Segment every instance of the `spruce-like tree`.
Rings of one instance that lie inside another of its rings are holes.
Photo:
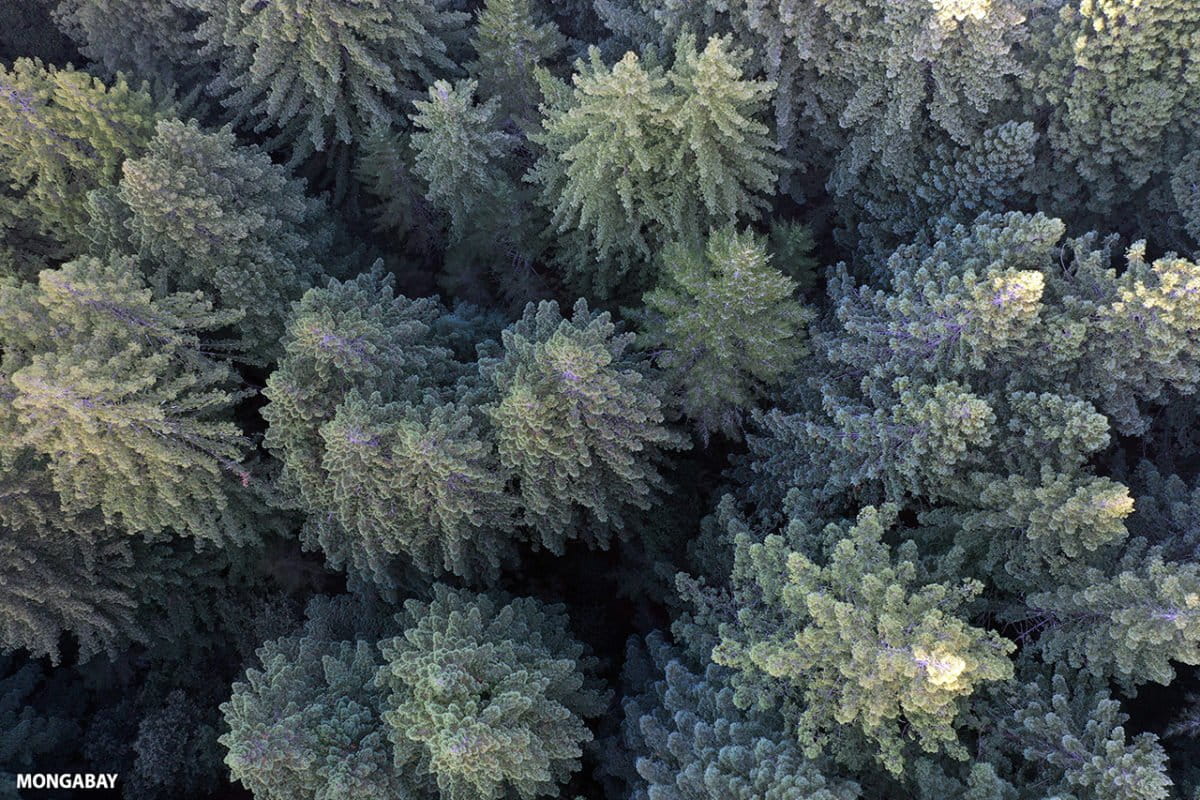
[[[86,206],[88,190],[116,184],[122,161],[143,151],[153,134],[157,113],[152,97],[119,78],[108,86],[87,73],[70,67],[60,68],[31,59],[18,59],[10,66],[0,65],[0,178],[5,186],[0,198],[0,223],[14,226],[25,242],[4,242],[4,250],[16,246],[31,247],[61,261],[84,253],[88,220]]]
[[[537,68],[551,62],[567,45],[566,39],[552,21],[544,18],[535,0],[487,0],[478,13],[470,42],[478,57],[466,65],[469,72],[479,82],[481,96],[497,100],[500,117],[520,124],[532,124],[536,119],[536,113],[541,97],[535,74]]]
[[[593,47],[586,62],[578,61],[570,95],[546,85],[541,132],[530,137],[546,151],[525,178],[541,186],[543,204],[553,212],[552,228],[559,233],[576,232],[559,256],[573,287],[605,297],[612,293],[628,272],[651,260],[657,247],[672,240],[698,245],[709,229],[757,218],[767,206],[764,196],[771,192],[784,165],[758,116],[774,85],[746,77],[742,69],[745,57],[727,38],[713,38],[699,51],[692,35],[679,37],[670,71],[631,52],[610,68]],[[648,276],[634,272],[634,284],[644,284]]]
[[[203,45],[199,54],[215,62],[220,73],[207,87],[238,120],[258,132],[275,131],[267,147],[288,146],[294,161],[357,140],[373,126],[390,122],[396,111],[439,76],[457,71],[447,52],[446,38],[457,35],[469,17],[441,0],[370,0],[358,3],[334,3],[287,0],[248,2],[241,0],[177,0],[203,16],[195,35]]]
[[[832,544],[823,566],[801,551],[803,528],[789,527],[786,536],[770,535],[757,542],[746,532],[737,533],[731,585],[739,608],[737,619],[720,626],[720,643],[711,652],[714,662],[734,669],[735,701],[744,709],[796,696],[785,708],[795,715],[796,734],[806,755],[816,757],[834,740],[846,741],[843,726],[859,731],[878,751],[877,760],[896,776],[905,770],[905,744],[912,741],[928,752],[943,752],[959,760],[968,757],[956,731],[966,698],[986,683],[1006,680],[1014,675],[1009,656],[1016,646],[994,633],[971,625],[959,614],[984,589],[980,581],[923,582],[913,544],[902,545],[896,557],[882,538],[896,522],[896,507],[865,508],[852,526],[837,526],[821,535]]]
[[[408,601],[401,616],[404,634],[379,643],[384,660],[376,684],[388,692],[383,715],[395,752],[396,764],[415,763],[409,770],[432,777],[443,800],[498,800],[505,797],[531,798],[557,794],[559,786],[578,770],[583,744],[593,738],[584,720],[603,713],[610,698],[593,676],[597,663],[571,635],[564,608],[530,599],[475,594],[436,585],[431,602]]]
[[[341,797],[412,800],[429,796],[420,777],[401,762],[393,762],[391,746],[381,716],[387,691],[373,682],[380,658],[372,641],[329,641],[307,636],[271,640],[257,651],[263,668],[251,668],[232,688],[232,697],[220,706],[228,729],[219,739],[228,751],[225,760],[234,778],[252,791],[258,800],[284,800],[292,797],[313,800]]]
[[[711,662],[702,673],[693,672],[656,631],[647,640],[653,664],[663,675],[645,692],[624,700],[623,742],[636,760],[637,782],[629,796],[634,800],[751,800],[763,799],[856,800],[862,795],[856,783],[834,776],[829,764],[806,757],[775,713],[737,707],[726,671]]]
[[[108,196],[92,197],[93,224],[112,233],[110,237],[97,236],[100,251],[123,250],[137,256],[152,285],[160,292],[202,290],[218,308],[238,311],[241,317],[237,325],[246,353],[261,361],[276,356],[288,306],[323,276],[324,268],[337,268],[331,253],[333,227],[326,204],[305,196],[302,184],[255,147],[238,146],[231,129],[205,132],[195,122],[161,121],[143,156],[125,161],[120,184]]]
[[[107,521],[134,533],[161,534],[169,530],[216,541],[243,541],[258,538],[242,494],[252,477],[243,466],[250,444],[233,419],[233,408],[243,393],[229,364],[206,351],[205,335],[238,320],[236,312],[217,312],[199,295],[178,293],[155,298],[130,259],[85,257],[40,274],[38,285],[0,286],[0,342],[4,348],[0,368],[18,430],[16,442],[46,457],[46,469],[66,511],[73,513],[99,507]]]
[[[608,313],[591,312],[581,299],[566,320],[555,302],[530,303],[522,318],[502,333],[503,355],[481,362],[482,377],[493,385],[499,399],[483,408],[494,428],[500,463],[517,478],[524,522],[535,530],[543,546],[560,554],[568,538],[581,537],[592,543],[606,544],[612,529],[622,529],[629,508],[649,508],[654,491],[664,486],[659,466],[663,451],[683,447],[682,437],[665,426],[661,400],[644,358],[628,352],[635,334],[619,332]]]
[[[805,353],[804,328],[814,315],[795,299],[796,283],[774,268],[765,242],[751,233],[725,229],[710,234],[703,252],[682,245],[669,246],[663,254],[664,272],[660,286],[643,297],[648,316],[638,345],[659,353],[656,361],[667,370],[679,394],[679,408],[697,424],[703,439],[718,431],[732,437],[739,437],[744,413],[770,389],[791,374]]]

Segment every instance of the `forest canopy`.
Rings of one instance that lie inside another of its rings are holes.
[[[114,774],[126,800],[946,800],[1200,800],[1200,2],[1178,0],[7,0],[0,4],[0,798],[16,798],[19,773]]]

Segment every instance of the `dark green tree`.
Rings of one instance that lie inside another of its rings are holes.
[[[203,45],[200,54],[218,64],[219,76],[206,87],[241,123],[257,132],[276,132],[268,147],[290,147],[293,161],[355,141],[376,124],[387,124],[398,109],[439,76],[457,71],[447,52],[446,38],[457,34],[469,17],[441,0],[402,0],[398,2],[327,3],[308,0],[277,0],[251,3],[240,0],[177,0],[182,6],[203,15],[195,35]]]
[[[150,96],[119,78],[109,86],[85,72],[43,64],[39,60],[19,59],[10,66],[0,65],[0,178],[5,186],[0,198],[0,230],[5,230],[5,260],[20,260],[11,250],[19,247],[62,260],[84,253],[87,222],[86,193],[91,189],[116,185],[124,159],[141,153],[153,135],[157,109]]]
[[[257,653],[263,667],[247,669],[244,680],[234,683],[231,698],[220,707],[229,730],[219,738],[228,751],[225,760],[235,779],[250,789],[259,800],[349,797],[415,799],[427,796],[420,778],[401,762],[393,763],[392,749],[380,717],[387,691],[373,682],[380,658],[372,642],[325,641],[315,637],[289,637],[266,642]]]
[[[101,251],[122,250],[137,256],[156,292],[203,291],[218,308],[236,310],[241,315],[237,325],[246,352],[259,360],[276,356],[289,304],[321,278],[326,268],[337,271],[331,251],[333,228],[325,203],[305,196],[302,184],[256,148],[239,146],[229,128],[207,133],[194,122],[161,121],[143,156],[125,161],[117,189],[92,197],[93,224],[112,233],[96,242]]]
[[[503,356],[482,362],[483,377],[493,386],[499,399],[483,408],[494,429],[501,464],[518,479],[523,521],[534,529],[543,547],[561,553],[566,539],[581,536],[591,543],[606,543],[612,529],[622,529],[628,509],[649,507],[654,492],[665,485],[658,468],[664,450],[682,448],[682,438],[664,425],[662,402],[644,359],[628,352],[635,335],[619,332],[608,313],[593,313],[581,299],[567,320],[553,301],[527,306],[523,318],[502,332]]]
[[[666,369],[678,391],[680,410],[697,424],[704,439],[716,431],[738,437],[745,412],[789,375],[806,352],[804,328],[814,315],[795,299],[797,284],[774,268],[765,242],[748,232],[725,229],[710,234],[703,253],[685,246],[670,246],[663,252],[664,272],[660,286],[644,296],[647,316],[639,346],[659,352],[657,362]]]
[[[657,247],[674,240],[698,245],[708,229],[758,218],[785,162],[777,156],[766,125],[757,119],[774,85],[746,77],[742,67],[746,57],[728,39],[713,38],[698,51],[695,37],[684,34],[676,43],[673,65],[668,71],[653,61],[645,63],[632,51],[610,68],[593,48],[587,62],[578,61],[571,92],[548,88],[541,131],[530,138],[546,150],[526,178],[542,187],[542,202],[553,214],[552,227],[557,233],[575,232],[559,255],[571,285],[606,297],[628,273],[651,259]],[[633,273],[635,283],[645,283],[647,276]]]

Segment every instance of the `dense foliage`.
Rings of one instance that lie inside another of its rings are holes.
[[[1181,0],[11,0],[0,2],[0,798],[17,797],[16,773],[116,773],[122,797],[287,800],[1194,800],[1200,784],[1200,3]]]

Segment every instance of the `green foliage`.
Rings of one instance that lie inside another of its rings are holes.
[[[370,212],[377,230],[385,232],[394,237],[409,251],[427,252],[433,249],[435,237],[439,234],[434,209],[424,201],[422,189],[410,163],[412,158],[408,134],[383,126],[375,126],[360,139],[359,152],[354,164],[354,176],[374,202]]]
[[[1199,131],[1193,110],[1200,99],[1200,68],[1193,57],[1196,40],[1200,32],[1200,9],[1185,0],[1090,0],[1062,4],[1049,41],[1042,45],[1045,58],[1032,77],[1035,102],[1049,111],[1046,136],[1053,157],[1039,176],[1051,184],[1047,189],[1063,207],[1083,205],[1095,210],[1111,208],[1147,183],[1156,173],[1173,168]]]
[[[854,288],[844,273],[832,287],[838,328],[819,340],[818,381],[822,411],[787,416],[776,412],[763,420],[772,438],[750,444],[760,454],[759,469],[777,476],[781,492],[793,485],[817,485],[825,495],[855,486],[879,486],[889,498],[913,493],[945,498],[975,491],[967,476],[997,464],[1036,480],[1044,460],[1060,471],[1075,471],[1109,442],[1099,410],[1120,433],[1144,433],[1153,409],[1171,397],[1195,392],[1193,285],[1200,274],[1195,264],[1171,256],[1146,264],[1139,244],[1127,253],[1128,268],[1119,276],[1109,266],[1109,246],[1097,247],[1091,235],[1059,245],[1063,224],[1040,215],[982,215],[972,227],[941,225],[938,242],[901,247],[887,262],[892,289]],[[829,473],[805,477],[803,464],[818,464]],[[1044,387],[1054,389],[1035,396],[1026,390]]]
[[[139,796],[150,797],[182,792],[194,796],[213,792],[218,786],[220,757],[216,731],[205,718],[205,711],[178,689],[167,695],[165,703],[141,720],[133,746],[137,756],[128,781]]]
[[[54,8],[55,21],[78,45],[82,54],[101,68],[107,77],[120,73],[157,84],[189,86],[198,78],[193,33],[197,18],[175,2],[155,0],[60,0]]]
[[[624,740],[631,753],[638,754],[636,770],[643,783],[632,790],[631,800],[853,800],[860,797],[859,787],[850,781],[828,778],[821,770],[827,766],[806,757],[771,714],[737,708],[725,671],[711,663],[701,675],[690,671],[656,633],[647,640],[656,668],[664,674],[646,693],[624,700]]]
[[[1027,602],[1032,613],[1045,626],[1036,644],[1047,660],[1061,661],[1100,677],[1114,677],[1126,683],[1148,681],[1169,684],[1176,674],[1170,662],[1200,664],[1200,565],[1165,562],[1157,552],[1144,555],[1136,552],[1140,561],[1121,565],[1120,571],[1110,577],[1097,569],[1083,570],[1077,579],[1052,591],[1030,595]]]
[[[93,197],[93,222],[114,231],[114,242],[101,242],[102,249],[125,249],[136,256],[158,292],[203,291],[219,308],[239,311],[238,327],[246,351],[264,357],[276,354],[288,305],[321,277],[330,260],[332,230],[324,203],[305,197],[302,185],[256,148],[240,147],[229,128],[207,134],[195,122],[161,121],[143,156],[125,161],[120,184],[109,197]]]
[[[665,427],[661,403],[644,360],[627,352],[635,335],[619,332],[607,313],[591,312],[581,299],[566,320],[553,301],[528,306],[523,317],[502,333],[504,355],[481,364],[484,379],[494,386],[498,399],[483,409],[494,428],[500,463],[518,479],[523,521],[535,530],[543,546],[560,554],[567,539],[577,535],[603,544],[612,529],[623,529],[628,508],[649,508],[653,492],[665,485],[658,468],[662,450],[681,448],[683,439]]]
[[[384,580],[391,555],[401,553],[416,559],[424,568],[468,573],[485,565],[496,568],[503,553],[489,552],[487,526],[504,518],[504,504],[496,496],[496,480],[490,476],[488,448],[473,438],[469,418],[459,406],[440,406],[455,399],[454,381],[463,373],[448,346],[449,338],[433,328],[443,310],[432,300],[413,300],[393,294],[393,279],[377,268],[345,283],[332,279],[327,287],[309,290],[294,306],[283,344],[284,356],[263,391],[269,403],[261,412],[270,425],[263,444],[283,462],[282,489],[312,515],[304,535],[307,546],[322,548],[334,566],[348,565]],[[479,535],[479,549],[463,547]]]
[[[768,249],[774,267],[795,281],[800,291],[805,292],[815,287],[818,282],[820,264],[814,256],[816,245],[812,230],[806,226],[791,220],[773,219],[770,224],[768,242]]]
[[[505,493],[505,479],[492,445],[482,437],[478,418],[466,405],[452,404],[383,403],[379,393],[364,398],[353,389],[338,407],[333,419],[320,428],[324,446],[323,464],[328,474],[330,497],[327,507],[344,527],[353,531],[371,562],[385,563],[388,554],[405,554],[419,569],[434,573],[444,570],[463,576],[494,575],[498,566],[512,558],[514,499]]]
[[[14,796],[12,771],[118,772],[123,796],[145,800],[229,796],[231,779],[265,798],[448,800],[892,800],[1156,800],[1200,796],[1196,671],[1200,659],[1200,10],[1185,0],[2,0],[0,21],[0,651],[0,796]],[[619,674],[624,721],[599,678]]]
[[[241,0],[179,0],[183,6],[204,16],[195,34],[204,45],[200,55],[217,60],[220,75],[206,87],[243,123],[249,123],[255,131],[278,130],[268,147],[289,146],[294,161],[353,141],[375,125],[386,124],[404,102],[413,98],[418,87],[457,69],[448,56],[445,39],[462,27],[468,17],[437,0],[405,0],[401,2],[315,3],[308,0],[275,0],[251,3]]]
[[[1171,790],[1172,781],[1165,772],[1166,755],[1153,733],[1141,733],[1128,740],[1123,725],[1129,718],[1106,690],[1061,669],[1048,680],[1040,674],[1016,686],[1004,705],[1011,711],[997,720],[997,730],[987,736],[982,748],[989,760],[1002,764],[1011,759],[1019,786],[1039,785],[1047,797],[1093,797],[1099,800],[1161,800],[1175,796]]]
[[[43,64],[39,60],[19,59],[10,67],[0,64],[0,181],[5,188],[0,197],[0,219],[22,220],[24,236],[33,240],[33,245],[65,259],[82,252],[87,222],[86,193],[92,189],[116,184],[123,160],[143,151],[153,134],[157,114],[151,97],[119,78],[109,86],[85,72]],[[6,251],[15,244],[31,246],[20,241],[3,245]]]
[[[0,642],[6,650],[26,649],[35,656],[46,656],[56,665],[61,659],[61,646],[65,632],[75,636],[81,661],[102,651],[113,652],[142,632],[135,616],[136,596],[130,589],[140,576],[132,569],[131,556],[123,533],[103,530],[94,519],[71,518],[71,529],[29,520],[14,519],[17,515],[0,511],[0,550],[5,566],[5,578],[0,584]],[[57,498],[47,487],[51,477],[27,462],[6,466],[0,477],[0,500],[5,504],[45,505],[51,513],[57,512]],[[86,528],[90,520],[94,530]]]
[[[713,430],[737,438],[745,411],[792,372],[805,353],[803,331],[813,314],[795,300],[796,284],[773,267],[765,242],[750,233],[726,229],[710,234],[703,253],[679,244],[664,250],[664,277],[658,288],[643,297],[649,316],[640,346],[664,351],[657,358],[681,393],[679,404],[683,413],[697,423],[705,440]]]
[[[399,764],[393,765],[391,748],[379,719],[386,693],[373,682],[379,658],[371,642],[332,642],[310,637],[293,637],[269,641],[257,652],[263,669],[248,669],[243,680],[234,683],[232,697],[220,706],[229,730],[219,740],[228,750],[225,760],[235,778],[252,791],[259,800],[302,798],[326,800],[343,797],[415,799],[424,796],[420,781]]]
[[[230,416],[240,393],[228,364],[207,354],[201,335],[237,320],[234,312],[217,312],[197,294],[175,293],[156,299],[129,260],[83,258],[40,274],[38,286],[0,286],[0,340],[4,346],[1,374],[12,392],[11,405],[19,431],[15,443],[42,454],[53,486],[68,513],[99,507],[106,520],[132,532],[161,533],[167,530],[217,541],[247,541],[258,536],[239,496],[252,477],[242,466],[249,444]]]
[[[527,598],[508,599],[451,590],[439,584],[430,603],[407,601],[403,617],[404,635],[379,643],[385,662],[379,671],[377,685],[388,691],[383,717],[388,725],[397,765],[416,760],[416,772],[433,776],[444,800],[516,797],[524,799],[553,794],[579,766],[582,744],[593,739],[583,720],[601,714],[609,700],[591,676],[597,664],[570,635],[564,609]]]
[[[466,235],[480,206],[504,205],[507,180],[497,162],[507,154],[513,143],[499,128],[497,117],[500,101],[495,97],[478,106],[474,99],[477,82],[469,79],[454,86],[440,80],[429,89],[429,100],[415,102],[418,113],[411,118],[415,130],[410,139],[415,155],[415,171],[428,185],[426,199],[450,215],[452,237],[460,239]]]
[[[552,21],[544,21],[535,3],[530,0],[488,0],[477,13],[471,44],[477,54],[477,59],[466,65],[470,74],[479,81],[482,97],[497,99],[501,117],[524,123],[534,121],[541,96],[534,73],[537,68],[550,61],[566,47],[566,40]]]
[[[1200,243],[1200,150],[1190,152],[1174,168],[1171,179],[1173,198],[1182,216],[1187,234]]]
[[[543,131],[530,137],[546,151],[526,178],[541,186],[543,204],[553,212],[552,227],[557,232],[577,231],[571,251],[561,255],[570,283],[606,298],[637,262],[649,260],[658,246],[675,239],[696,244],[710,228],[757,218],[768,205],[762,196],[770,192],[785,162],[776,155],[765,125],[756,118],[773,88],[771,83],[744,78],[745,54],[734,49],[729,39],[713,38],[698,52],[694,37],[684,35],[676,43],[674,63],[669,71],[630,52],[610,69],[593,47],[588,62],[577,62],[572,93],[544,104]],[[634,281],[644,282],[646,276],[633,274]]]
[[[914,741],[926,752],[943,752],[962,760],[968,753],[959,741],[955,723],[966,699],[984,683],[1009,679],[1014,674],[1008,656],[1016,646],[993,633],[967,624],[957,613],[984,589],[980,581],[966,580],[954,584],[922,581],[912,544],[904,545],[895,559],[882,537],[895,522],[896,508],[865,508],[853,526],[841,526],[822,535],[833,544],[824,566],[797,550],[796,531],[789,528],[787,539],[776,534],[757,541],[744,532],[735,538],[735,562],[731,583],[734,593],[761,598],[755,603],[742,603],[736,621],[720,627],[721,642],[712,652],[714,662],[736,669],[734,699],[742,708],[765,703],[771,697],[800,692],[796,732],[806,756],[815,758],[844,725],[859,729],[878,750],[878,759],[893,775],[903,772],[905,742]]]
[[[774,105],[779,141],[811,165],[824,167],[828,153],[833,156],[830,189],[842,197],[857,191],[856,178],[872,163],[883,180],[908,182],[921,165],[920,155],[931,142],[950,141],[966,147],[1012,94],[1013,78],[1023,73],[1013,48],[1024,40],[1025,6],[1018,2],[943,2],[868,0],[826,0],[817,4],[793,0],[735,5],[719,2],[690,3],[637,1],[637,11],[666,39],[685,28],[709,31],[731,28],[742,46],[756,53],[752,71],[762,70],[778,85]]]

